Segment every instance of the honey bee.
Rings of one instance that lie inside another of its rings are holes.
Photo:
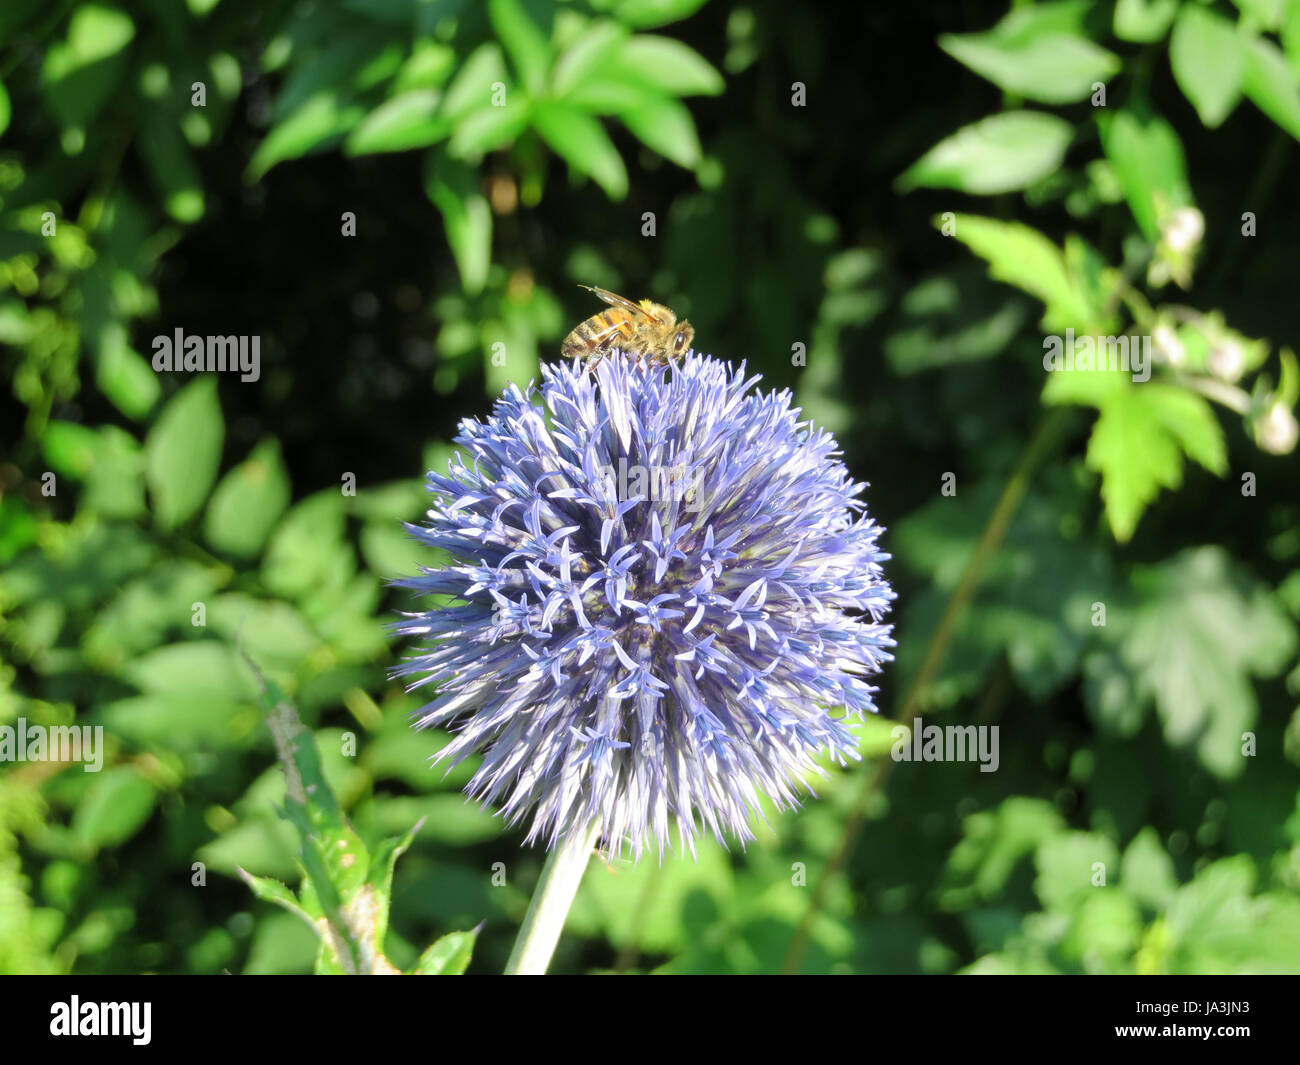
[[[561,346],[564,359],[583,358],[589,371],[615,348],[638,359],[645,358],[651,365],[668,364],[682,357],[689,348],[694,335],[694,328],[685,320],[679,321],[672,309],[645,299],[637,303],[602,288],[582,285],[612,307],[587,319],[569,333]]]

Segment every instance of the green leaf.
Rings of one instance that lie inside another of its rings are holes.
[[[448,119],[457,120],[471,112],[492,106],[493,85],[497,83],[507,84],[509,80],[500,47],[493,41],[479,46],[469,55],[454,77],[444,97],[442,107],[443,113]]]
[[[1119,0],[1115,9],[1113,25],[1116,36],[1127,41],[1146,43],[1162,39],[1179,9],[1179,0]]]
[[[101,332],[96,369],[96,385],[115,407],[130,418],[141,419],[153,409],[161,394],[161,386],[158,375],[147,360],[128,345],[126,329],[118,323],[112,323]],[[184,212],[186,208],[182,204],[179,209]]]
[[[456,51],[447,44],[426,39],[416,42],[412,47],[411,54],[394,77],[391,88],[392,94],[401,95],[416,89],[440,89],[446,82],[455,66]]]
[[[666,158],[687,169],[692,169],[699,164],[702,153],[694,123],[687,108],[676,100],[658,98],[638,107],[625,110],[619,115],[624,124],[643,143]]]
[[[367,933],[371,938],[372,947],[376,954],[383,954],[388,927],[394,869],[397,859],[408,851],[423,822],[418,822],[403,836],[384,840],[370,857],[367,885],[371,890],[369,896],[370,912],[365,915],[367,920]]]
[[[615,13],[621,22],[635,28],[653,28],[686,18],[693,14],[703,6],[706,0],[618,0],[615,9]]]
[[[1195,745],[1200,762],[1218,777],[1238,776],[1251,760],[1243,753],[1243,733],[1254,729],[1259,709],[1250,677],[1271,677],[1283,670],[1296,649],[1296,630],[1266,586],[1245,576],[1221,547],[1189,548],[1160,565],[1138,567],[1133,574],[1131,601],[1117,602],[1103,634],[1114,652],[1090,663],[1095,685],[1086,691],[1091,709],[1103,724],[1116,731],[1131,732],[1135,723],[1115,722],[1117,707],[1100,702],[1097,697],[1107,682],[1127,676],[1138,708],[1154,704],[1167,742],[1173,746]]]
[[[273,903],[300,917],[315,929],[315,921],[301,906],[297,898],[285,884],[272,878],[253,875],[240,868],[237,872],[257,898]]]
[[[702,95],[716,95],[722,92],[725,86],[722,75],[694,50],[679,41],[665,37],[641,34],[627,39],[618,50],[618,63],[626,70],[636,72],[636,76],[651,86],[673,96]]]
[[[1072,137],[1072,125],[1057,116],[1031,111],[1012,111],[994,115],[967,126],[939,142],[899,177],[898,186],[902,192],[917,187],[953,188],[976,195],[994,195],[1021,189],[1058,171]]]
[[[1018,508],[997,551],[987,559],[980,587],[953,626],[947,656],[923,693],[925,708],[942,709],[981,690],[995,666],[1007,666],[1020,689],[1036,703],[1043,703],[1078,674],[1080,657],[1093,637],[1089,608],[1110,586],[1108,558],[1091,534],[1061,526],[1060,515],[1086,509],[1088,492],[1077,480],[1077,472],[1068,466],[1039,482]],[[924,588],[904,605],[899,621],[896,673],[900,684],[910,680],[919,670],[925,646],[970,563],[978,539],[995,507],[1003,485],[991,477],[960,489],[965,503],[956,508],[950,498],[939,498],[899,521],[890,540],[899,564],[924,576]]]
[[[469,114],[456,125],[448,146],[448,153],[458,158],[476,161],[486,152],[503,148],[514,142],[528,126],[532,113],[532,104],[513,96],[504,107],[489,106]]]
[[[90,3],[81,5],[74,11],[69,25],[67,42],[72,53],[80,63],[88,64],[113,56],[128,45],[134,36],[135,28],[131,18],[119,9],[101,4]]]
[[[1065,327],[1084,328],[1097,316],[1097,310],[1088,306],[1069,272],[1062,251],[1038,231],[1022,224],[966,215],[956,215],[953,220],[955,237],[988,262],[990,275],[1035,296],[1045,304],[1044,325],[1064,331]]]
[[[621,156],[599,122],[591,116],[564,103],[547,101],[538,104],[534,118],[534,125],[545,141],[577,171],[592,177],[605,191],[611,199],[620,200],[627,194],[628,178]]]
[[[988,33],[963,35],[945,34],[938,39],[940,47],[957,60],[1006,91],[1025,98],[1048,104],[1070,103],[1089,97],[1095,83],[1104,83],[1121,69],[1119,57],[1081,36],[1057,31],[1012,33],[996,28]]]
[[[1068,832],[1045,839],[1037,848],[1035,855],[1036,876],[1034,890],[1046,910],[1072,911],[1092,893],[1104,891],[1119,870],[1119,855],[1112,840],[1096,833]],[[1104,876],[1104,884],[1098,882]]]
[[[166,695],[183,699],[187,697],[208,697],[232,702],[247,701],[253,697],[254,688],[233,649],[215,640],[198,640],[164,646],[130,660],[120,671],[122,677],[148,694]]]
[[[1142,513],[1162,488],[1173,490],[1181,486],[1184,454],[1221,477],[1228,465],[1222,431],[1206,399],[1175,386],[1152,382],[1113,388],[1082,401],[1097,404],[1101,411],[1088,444],[1087,466],[1102,475],[1102,495],[1113,534],[1121,543],[1131,538]],[[1075,402],[1061,397],[1049,397],[1049,402]]]
[[[736,874],[724,849],[711,843],[698,847],[697,861],[666,862],[659,868],[653,859],[635,864],[620,862],[607,871],[596,867],[584,876],[566,926],[566,934],[594,936],[603,933],[612,946],[634,945],[641,950],[675,955],[681,953],[696,938],[691,915],[697,907],[720,914],[738,910]]]
[[[106,729],[128,741],[163,752],[187,753],[229,748],[235,738],[245,733],[247,711],[245,706],[219,698],[191,695],[129,696],[103,705],[97,717]]]
[[[411,974],[416,975],[459,975],[464,973],[470,963],[478,929],[466,932],[454,932],[443,936],[423,952]]]
[[[3,135],[10,122],[11,114],[11,105],[9,96],[3,85],[4,84],[0,84],[0,135]]]
[[[1234,24],[1211,10],[1192,4],[1183,7],[1177,17],[1169,47],[1170,61],[1175,79],[1207,128],[1217,128],[1236,106],[1241,94],[1245,61]]]
[[[549,43],[519,0],[489,0],[488,13],[493,29],[519,74],[523,83],[533,95],[541,95],[552,60],[552,51]]]
[[[306,660],[322,648],[322,641],[293,606],[280,600],[259,599],[240,593],[226,593],[209,600],[207,620],[210,630],[233,642],[241,638],[246,652],[263,668],[293,672],[306,665]]]
[[[214,378],[205,376],[183,388],[166,404],[146,439],[146,474],[157,522],[165,529],[174,528],[193,516],[203,504],[214,482],[221,460],[224,426]]]
[[[1294,959],[1300,952],[1300,901],[1291,893],[1277,892],[1251,896],[1257,877],[1251,858],[1244,854],[1218,860],[1200,870],[1192,882],[1180,888],[1166,913],[1164,925],[1168,937],[1163,950],[1163,971],[1205,975],[1264,973],[1294,973]]]
[[[1292,70],[1300,77],[1300,0],[1288,0],[1284,11],[1280,34],[1284,52]]]
[[[408,796],[382,796],[374,800],[369,811],[372,824],[381,833],[393,832],[415,821],[427,822],[426,835],[429,840],[460,846],[495,838],[503,832],[500,820],[476,804],[469,802],[461,794],[442,794],[424,797]]]
[[[354,156],[384,152],[403,151],[436,143],[446,136],[450,128],[448,120],[438,114],[441,93],[432,89],[414,89],[388,100],[371,112],[349,135],[345,143],[345,153]]]
[[[1283,53],[1271,42],[1263,39],[1253,40],[1247,50],[1243,87],[1245,93],[1260,110],[1294,138],[1300,139],[1300,74],[1289,66]]]
[[[72,829],[74,839],[92,852],[101,848],[118,846],[135,835],[152,814],[157,798],[156,788],[133,768],[123,766],[107,770],[96,776],[73,814]]]
[[[1253,24],[1254,28],[1272,31],[1279,27],[1284,7],[1288,4],[1288,0],[1232,0],[1242,14],[1244,23]]]
[[[50,420],[41,438],[41,448],[46,461],[55,472],[77,479],[83,478],[92,466],[98,441],[94,430],[75,423],[59,420]]]
[[[462,287],[469,295],[481,292],[486,282],[491,260],[492,220],[490,208],[479,188],[476,168],[435,150],[427,156],[425,170],[425,190],[430,200],[442,214],[448,240],[460,274]]]
[[[141,135],[137,140],[140,152],[148,166],[151,177],[162,198],[163,206],[171,217],[180,223],[189,224],[198,221],[205,213],[205,199],[200,175],[192,154],[181,133],[179,127],[169,115],[158,109],[149,109]]]
[[[575,88],[598,74],[623,70],[622,64],[610,64],[609,57],[617,52],[629,35],[624,27],[612,22],[600,21],[589,25],[558,58],[552,72],[551,92],[558,98],[564,98]]]
[[[289,479],[281,458],[279,444],[272,438],[257,444],[247,460],[230,471],[218,485],[209,504],[205,520],[205,538],[217,550],[243,558],[256,556],[290,501]]]
[[[253,154],[247,169],[247,178],[255,182],[279,162],[300,157],[313,151],[323,150],[335,143],[365,117],[366,109],[358,104],[342,100],[334,89],[323,89],[306,100],[271,129]]]
[[[369,522],[362,528],[360,545],[363,557],[369,570],[381,578],[388,579],[408,576],[418,571],[419,567],[437,565],[438,556],[426,546],[413,539],[400,525],[390,522]]]
[[[265,586],[275,594],[289,598],[295,598],[342,586],[355,574],[355,560],[350,547],[344,541],[345,515],[344,501],[337,487],[320,491],[294,505],[275,530],[263,560],[261,576]]]
[[[1135,218],[1148,241],[1155,241],[1159,235],[1159,221],[1166,211],[1193,204],[1182,145],[1172,127],[1160,117],[1125,108],[1099,117],[1102,146],[1107,158],[1111,163]]]
[[[140,445],[130,434],[115,426],[101,426],[98,434],[94,460],[86,475],[86,490],[82,500],[86,508],[105,516],[130,520],[141,517],[145,512],[144,483],[144,457]]]
[[[1160,843],[1155,828],[1146,827],[1132,840],[1125,852],[1121,864],[1120,885],[1127,893],[1154,910],[1164,910],[1177,889],[1178,882],[1172,860]]]
[[[240,869],[257,870],[259,874],[278,877],[289,877],[301,871],[294,857],[298,846],[298,837],[293,827],[281,819],[269,816],[262,816],[238,824],[198,850],[195,856],[211,869],[237,876]]]
[[[940,906],[947,911],[959,910],[996,897],[1003,891],[1019,863],[1046,841],[1058,835],[1064,826],[1060,813],[1048,801],[1024,797],[1012,797],[1004,800],[993,810],[975,813],[963,818],[963,837],[950,852],[943,877],[944,886],[940,894]]]

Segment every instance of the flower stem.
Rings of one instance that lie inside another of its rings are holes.
[[[505,975],[540,975],[546,972],[586,867],[600,826],[594,821],[590,826],[569,832],[549,854],[505,969]]]

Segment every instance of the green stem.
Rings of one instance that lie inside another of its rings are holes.
[[[549,854],[505,969],[505,975],[540,975],[546,972],[587,864],[599,830],[599,825],[593,822],[589,827],[569,832]]]
[[[1250,413],[1252,404],[1251,396],[1239,388],[1228,383],[1212,378],[1180,374],[1176,374],[1173,381],[1190,390],[1195,391],[1243,416]]]
[[[905,723],[924,711],[921,705],[932,681],[941,666],[961,616],[978,590],[986,565],[1002,545],[1013,518],[1039,466],[1052,453],[1069,419],[1069,407],[1056,407],[1043,419],[1010,477],[984,529],[979,542],[932,635],[920,665],[892,719]],[[811,937],[813,922],[826,899],[829,886],[849,858],[865,822],[868,801],[883,786],[894,763],[892,759],[880,758],[864,778],[844,823],[841,836],[813,890],[812,897],[796,929],[781,970],[785,975],[797,972]]]

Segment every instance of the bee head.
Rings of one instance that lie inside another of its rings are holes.
[[[678,324],[678,328],[672,343],[673,354],[680,357],[690,348],[694,335],[694,329],[688,321],[683,320]]]

